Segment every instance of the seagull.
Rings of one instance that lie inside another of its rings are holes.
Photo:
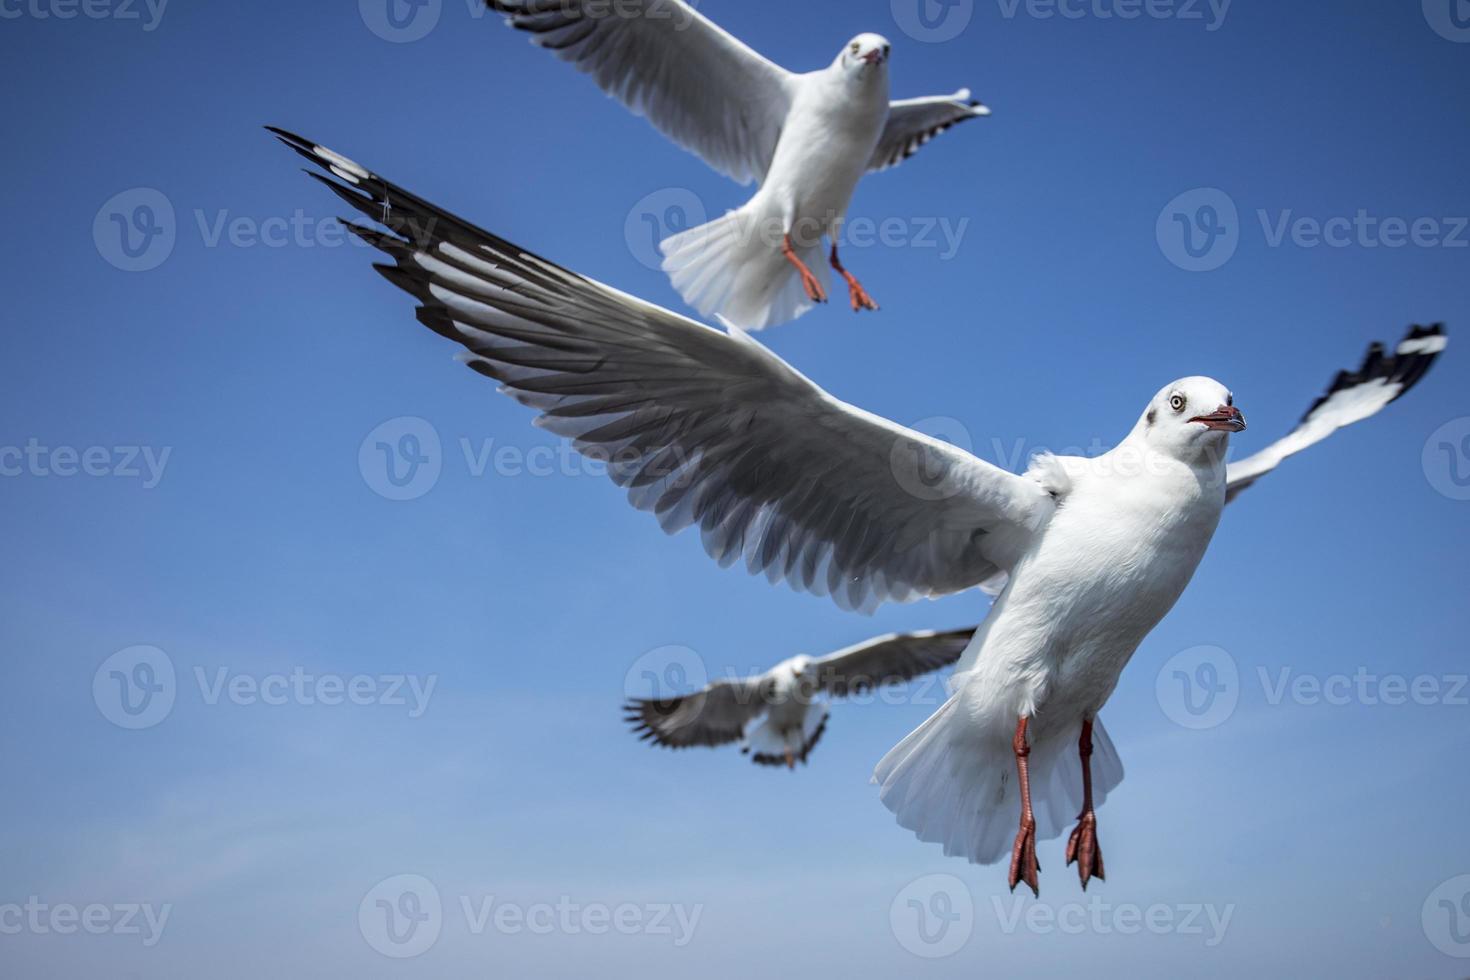
[[[921,838],[982,865],[1001,859],[1013,824],[1009,885],[1024,881],[1038,895],[1036,841],[1060,834],[1066,811],[1080,809],[1067,851],[1084,885],[1104,873],[1094,807],[1123,776],[1118,756],[1097,717],[1132,653],[1182,593],[1210,541],[1232,488],[1226,462],[1230,438],[1246,429],[1245,417],[1225,384],[1199,375],[1169,383],[1149,398],[1128,435],[1109,452],[1090,458],[1038,454],[1021,475],[834,398],[742,330],[722,331],[588,279],[452,215],[320,145],[275,128],[280,140],[327,172],[312,175],[386,231],[349,221],[348,228],[391,259],[375,268],[418,300],[418,321],[462,346],[461,360],[540,415],[536,422],[600,461],[636,508],[654,513],[666,533],[698,524],[704,549],[723,566],[742,561],[749,571],[856,609],[977,589],[1000,592],[955,668],[949,700],[878,763],[882,802]],[[1422,377],[1447,344],[1442,326],[1415,327],[1390,357],[1377,350],[1355,374],[1343,376],[1278,448],[1240,462],[1236,493],[1292,453],[1396,399]]]
[[[532,33],[532,40],[591,76],[602,89],[723,174],[744,185],[757,180],[760,189],[744,206],[704,225],[672,235],[661,243],[664,268],[683,299],[705,316],[717,315],[749,331],[790,321],[828,298],[827,263],[846,281],[852,310],[877,310],[879,306],[839,258],[837,240],[855,187],[865,172],[889,169],[952,125],[990,113],[966,88],[949,95],[889,101],[890,41],[878,34],[862,33],[848,41],[828,67],[800,75],[780,68],[680,0],[486,0],[512,26]],[[830,255],[822,256],[823,236],[832,240]]]
[[[626,719],[643,741],[674,749],[696,746],[718,746],[737,741],[756,764],[770,766],[803,764],[825,730],[830,708],[819,696],[842,697],[858,695],[877,687],[894,685],[955,663],[973,635],[973,628],[943,632],[929,631],[887,634],[818,658],[803,654],[784,660],[765,673],[749,677],[718,679],[697,692],[666,699],[631,699],[625,704]]]

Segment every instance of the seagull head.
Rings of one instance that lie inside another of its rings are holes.
[[[816,662],[815,658],[805,654],[799,654],[780,663],[773,671],[777,676],[778,689],[788,696],[809,697],[814,693],[817,670],[814,669]]]
[[[870,75],[887,65],[891,50],[891,43],[883,36],[873,33],[864,33],[856,36],[847,44],[839,54],[837,62],[849,75],[860,76]]]
[[[1245,431],[1245,417],[1235,405],[1232,393],[1222,383],[1207,377],[1191,377],[1178,380],[1160,390],[1150,402],[1134,431],[1151,447],[1179,459],[1192,460],[1205,453],[1223,460],[1223,448],[1230,434]]]

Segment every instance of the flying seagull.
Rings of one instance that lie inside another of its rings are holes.
[[[1016,821],[1009,882],[1037,888],[1036,839],[1060,833],[1066,811],[1081,808],[1068,849],[1084,885],[1102,870],[1094,806],[1122,777],[1117,755],[1096,717],[1132,652],[1182,593],[1216,528],[1228,491],[1225,459],[1229,438],[1246,424],[1227,387],[1207,377],[1183,378],[1158,390],[1121,444],[1097,458],[1038,455],[1024,474],[1011,474],[960,449],[837,400],[742,331],[723,332],[578,275],[451,215],[329,150],[278,129],[279,138],[332,175],[313,175],[387,232],[349,222],[352,231],[393,260],[375,268],[419,301],[419,322],[463,346],[462,360],[539,414],[538,425],[572,439],[580,452],[609,461],[608,475],[671,533],[697,523],[710,556],[855,608],[1005,584],[956,668],[950,700],[882,760],[874,776],[902,826],[980,864],[1003,855],[1007,821]],[[1383,406],[1421,376],[1446,343],[1439,326],[1412,330],[1387,367],[1381,355],[1361,383],[1346,382],[1317,407],[1318,433],[1361,416],[1365,405]],[[916,493],[910,463],[931,478]]]
[[[964,89],[949,95],[890,101],[888,67],[892,44],[882,36],[865,32],[848,41],[828,67],[799,75],[774,64],[680,0],[486,0],[512,26],[532,33],[532,40],[589,75],[607,92],[715,169],[744,185],[756,180],[761,188],[743,207],[709,223],[671,236],[662,243],[663,265],[683,299],[705,316],[716,314],[745,329],[756,330],[790,321],[828,297],[827,263],[846,280],[852,310],[877,310],[877,304],[840,260],[836,242],[854,190],[864,173],[893,167],[946,128],[990,112]],[[823,236],[833,241],[829,256],[822,255]]]
[[[955,663],[973,635],[973,628],[945,632],[925,631],[884,635],[815,659],[805,654],[786,659],[765,673],[750,677],[718,679],[697,692],[666,699],[631,699],[625,704],[626,719],[643,740],[674,749],[696,746],[718,746],[740,741],[742,751],[759,765],[795,767],[797,761],[804,763],[825,730],[830,708],[821,696],[842,697],[861,694],[873,688],[896,684]]]

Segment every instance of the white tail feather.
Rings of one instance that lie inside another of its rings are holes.
[[[659,246],[665,257],[662,266],[685,301],[706,317],[718,315],[744,329],[754,331],[793,320],[814,305],[803,288],[794,266],[782,256],[779,242],[770,240],[749,205],[708,223],[666,238]],[[797,247],[797,253],[827,291],[830,282],[820,243]]]
[[[1009,855],[1019,821],[1020,803],[1016,785],[1014,756],[1009,740],[977,737],[951,697],[934,715],[891,750],[877,766],[872,780],[881,786],[880,797],[904,828],[914,831],[920,840],[942,844],[946,856],[962,856],[976,864],[991,864]],[[1028,759],[1033,807],[1040,841],[1057,837],[1073,823],[1082,805],[1081,763],[1076,749],[1081,724],[1034,742]],[[1115,747],[1099,721],[1094,723],[1091,765],[1095,807],[1122,781],[1123,769]]]

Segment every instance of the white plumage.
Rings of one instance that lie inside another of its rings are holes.
[[[964,89],[952,95],[890,101],[888,67],[891,44],[879,34],[860,34],[846,44],[827,68],[797,75],[777,66],[680,0],[626,0],[616,5],[584,0],[486,0],[515,27],[531,32],[534,41],[593,77],[599,86],[675,141],[739,183],[760,182],[760,189],[745,205],[705,225],[673,235],[661,244],[665,269],[683,298],[705,316],[717,316],[750,331],[789,321],[827,298],[829,264],[845,276],[853,310],[878,308],[861,286],[841,265],[835,244],[857,183],[867,171],[888,169],[953,124],[990,113]],[[834,243],[830,256],[823,253],[824,236]]]
[[[540,413],[539,424],[573,439],[581,452],[609,460],[609,476],[670,532],[697,524],[710,556],[856,608],[1001,584],[1002,592],[956,667],[951,700],[879,763],[883,801],[918,835],[979,863],[996,860],[1022,808],[1016,777],[1029,769],[1034,809],[1013,844],[1011,880],[1035,885],[1034,841],[1060,831],[1067,814],[1080,803],[1083,818],[1069,845],[1083,880],[1103,874],[1092,809],[1122,776],[1116,752],[1094,720],[1135,648],[1182,593],[1215,530],[1228,493],[1249,484],[1286,455],[1386,405],[1420,379],[1445,345],[1441,328],[1415,328],[1390,358],[1376,347],[1356,374],[1343,373],[1282,447],[1226,469],[1228,439],[1245,424],[1225,386],[1206,377],[1185,378],[1158,391],[1121,444],[1097,458],[1042,456],[1022,476],[1006,472],[959,449],[840,402],[747,335],[724,333],[577,275],[449,214],[338,155],[277,129],[281,140],[341,180],[319,177],[346,202],[390,230],[350,227],[394,260],[378,269],[419,300],[419,321],[464,346],[467,364]],[[753,746],[791,747],[788,734],[750,733]],[[799,744],[809,749],[812,729],[803,713]]]

